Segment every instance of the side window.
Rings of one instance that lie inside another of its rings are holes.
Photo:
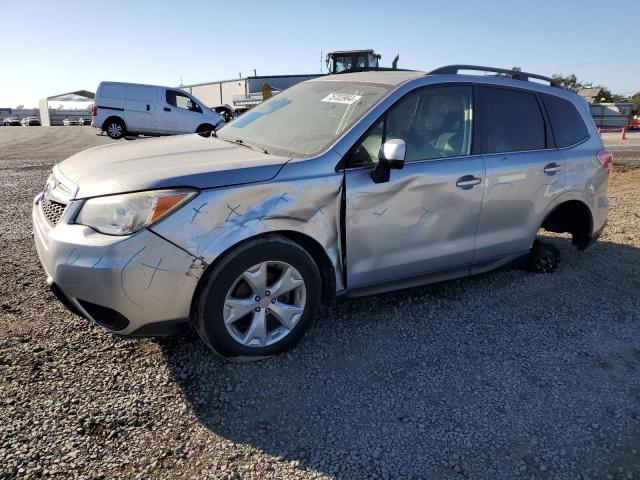
[[[580,142],[589,136],[588,130],[581,116],[574,105],[569,101],[552,95],[544,94],[543,99],[553,131],[557,147],[567,147]]]
[[[545,123],[535,94],[512,90],[484,87],[479,88],[480,107],[482,114],[482,140],[484,153],[500,153],[544,149],[546,145]]]
[[[471,154],[472,134],[472,88],[468,86],[448,86],[446,87],[424,88],[406,95],[388,110],[382,118],[353,149],[350,160],[350,167],[373,165],[378,163],[378,153],[383,142],[392,139],[403,139],[407,146],[405,161],[409,162],[467,155]]]
[[[340,56],[335,58],[335,73],[339,73],[343,71],[352,69],[353,67],[352,60],[353,62],[352,57],[344,57]]]
[[[195,112],[202,113],[201,107],[196,103],[191,100],[191,98],[184,94],[174,90],[166,90],[166,102],[174,107]]]

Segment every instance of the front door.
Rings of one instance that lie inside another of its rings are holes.
[[[349,288],[363,287],[385,281],[405,279],[430,274],[442,279],[467,274],[473,257],[476,231],[483,194],[484,164],[481,156],[470,156],[472,140],[472,88],[468,86],[447,86],[443,87],[427,87],[410,93],[400,99],[358,143],[349,155],[346,177],[346,236],[347,280]],[[383,142],[394,138],[404,139],[407,147],[404,169],[392,170],[389,182],[375,184],[369,175],[378,161],[378,152]]]
[[[203,120],[203,113],[202,108],[187,95],[183,92],[176,90],[171,90],[167,89],[162,110],[160,113],[167,133],[171,134],[194,133]]]

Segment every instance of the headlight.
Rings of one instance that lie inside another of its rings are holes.
[[[157,190],[135,193],[100,197],[87,200],[82,207],[76,219],[76,223],[88,226],[104,234],[119,235],[127,235],[135,232],[156,222],[196,195],[196,192],[188,190]]]

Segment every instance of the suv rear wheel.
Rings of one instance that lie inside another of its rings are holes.
[[[317,266],[309,254],[296,243],[277,235],[271,235],[246,242],[226,255],[206,277],[194,304],[192,321],[198,334],[208,346],[223,356],[234,357],[242,356],[257,357],[278,354],[293,346],[301,337],[316,314],[321,299],[321,280]]]

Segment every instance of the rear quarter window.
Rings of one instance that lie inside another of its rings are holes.
[[[98,96],[108,98],[124,98],[125,86],[116,84],[102,84],[99,88],[98,92]]]
[[[577,144],[589,136],[588,130],[583,119],[572,102],[549,94],[544,94],[543,99],[555,137],[556,146],[561,148]]]

